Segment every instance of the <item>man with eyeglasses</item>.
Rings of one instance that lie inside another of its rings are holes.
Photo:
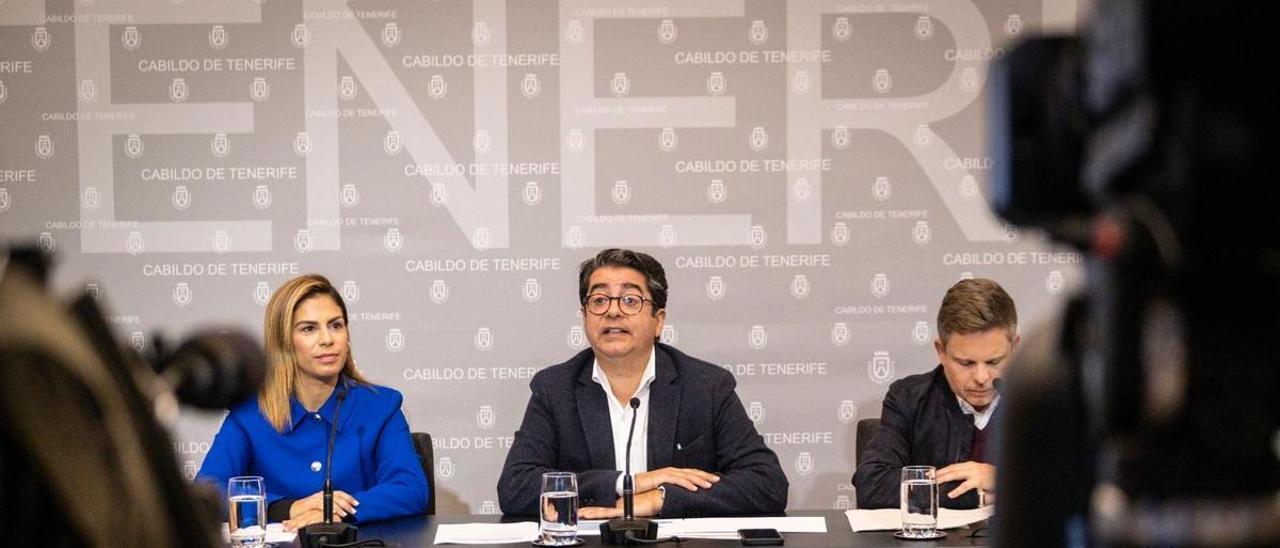
[[[579,292],[584,328],[591,347],[565,362],[540,371],[530,382],[532,394],[498,482],[499,503],[505,515],[537,515],[543,472],[568,471],[577,473],[581,519],[605,519],[621,516],[626,444],[634,413],[635,433],[631,448],[636,516],[686,517],[781,513],[786,507],[788,483],[775,453],[765,445],[735,392],[736,381],[730,373],[717,366],[689,356],[671,346],[656,342],[666,317],[667,282],[662,265],[648,254],[622,249],[606,249],[579,265]]]

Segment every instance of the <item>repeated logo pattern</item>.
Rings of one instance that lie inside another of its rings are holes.
[[[471,7],[399,0],[374,6],[340,6],[283,19],[265,3],[258,23],[245,25],[236,16],[167,23],[156,19],[111,22],[97,44],[84,45],[74,23],[28,22],[0,64],[0,105],[15,118],[0,140],[12,158],[0,165],[0,229],[27,237],[78,272],[88,263],[107,264],[91,293],[111,295],[112,323],[129,346],[143,350],[153,332],[182,332],[211,317],[257,326],[274,289],[290,277],[315,270],[335,280],[351,314],[352,343],[364,374],[403,393],[411,429],[431,431],[437,446],[437,474],[457,511],[497,513],[491,477],[520,421],[532,374],[590,345],[576,297],[577,263],[603,247],[645,249],[665,264],[671,287],[666,321],[657,338],[734,372],[744,409],[792,475],[793,498],[849,508],[853,495],[825,482],[852,472],[844,449],[856,419],[873,415],[889,382],[933,367],[932,328],[941,291],[960,277],[994,277],[1010,288],[1027,318],[1042,316],[1079,280],[1080,256],[1044,248],[1038,237],[999,224],[983,206],[991,172],[977,126],[990,58],[1042,25],[1039,4],[1021,0],[998,6],[875,3],[864,13],[791,0],[769,10],[732,11],[717,3],[563,7],[553,0]],[[177,461],[189,478],[203,455],[181,452]],[[92,70],[93,52],[111,53],[110,71]],[[524,25],[529,10],[546,10],[550,25]],[[176,433],[179,440],[206,436],[203,426]],[[64,63],[69,77],[52,79],[51,63]]]

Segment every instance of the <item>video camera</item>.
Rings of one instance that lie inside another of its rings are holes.
[[[50,258],[34,248],[12,248],[0,282],[0,316],[7,320],[0,339],[0,512],[14,525],[5,534],[6,544],[54,546],[220,546],[217,524],[222,516],[220,491],[188,483],[179,470],[165,424],[175,416],[178,402],[209,408],[226,407],[256,393],[265,371],[265,356],[256,341],[236,331],[207,331],[191,337],[171,351],[161,349],[148,361],[115,339],[95,298],[85,294],[66,304],[46,289]]]
[[[1015,225],[1037,228],[1086,254],[1086,287],[1066,307],[1058,323],[1027,334],[1009,376],[1006,420],[1001,431],[996,541],[1000,546],[1280,546],[1280,353],[1275,342],[1280,325],[1280,188],[1267,173],[1276,163],[1267,144],[1276,99],[1270,79],[1273,24],[1256,1],[1099,0],[1088,22],[1076,37],[1040,37],[1021,42],[993,65],[990,83],[991,149],[995,162],[988,197],[996,213]]]

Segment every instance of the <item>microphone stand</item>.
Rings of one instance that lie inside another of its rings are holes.
[[[348,544],[357,541],[358,529],[355,525],[342,522],[333,523],[333,487],[331,479],[331,468],[332,456],[341,405],[346,394],[346,388],[344,387],[338,396],[333,423],[328,441],[328,448],[325,467],[325,479],[323,487],[323,522],[304,526],[299,531],[299,539],[303,548],[320,548],[331,545]]]
[[[633,397],[629,402],[633,415],[626,447],[626,470],[623,479],[623,501],[624,517],[612,519],[600,525],[601,537],[608,544],[638,544],[653,540],[657,538],[658,523],[647,519],[635,519],[634,514],[634,486],[630,462],[631,448],[640,400]]]

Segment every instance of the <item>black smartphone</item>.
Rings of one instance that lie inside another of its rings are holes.
[[[739,529],[738,532],[741,540],[741,544],[745,546],[775,546],[784,544],[784,539],[780,533],[775,529],[769,528],[755,528],[751,529]]]

